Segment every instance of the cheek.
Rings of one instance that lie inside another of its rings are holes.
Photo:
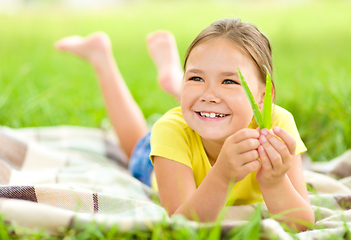
[[[253,116],[253,112],[251,106],[251,105],[247,97],[244,92],[239,92],[236,94],[231,96],[233,97],[229,98],[228,98],[227,102],[230,102],[231,107],[233,112],[241,116],[245,122],[249,119],[250,120],[251,120]]]
[[[184,105],[188,105],[195,101],[199,96],[198,96],[200,91],[199,90],[198,88],[189,84],[184,84],[183,87],[181,95],[181,107],[184,103]]]
[[[227,102],[230,102],[232,106],[233,106],[238,109],[242,110],[251,109],[250,103],[247,97],[243,91],[237,91],[236,93],[228,95],[231,96],[227,98]]]
[[[187,104],[188,98],[187,89],[185,88],[183,88],[181,95],[180,103],[182,108]]]
[[[181,95],[180,105],[182,110],[183,116],[184,117],[186,117],[193,104],[192,96],[193,95],[189,94],[189,90],[186,88],[184,88]]]

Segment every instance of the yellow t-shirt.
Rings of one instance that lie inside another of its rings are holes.
[[[154,156],[159,156],[165,158],[184,164],[192,169],[196,186],[198,187],[212,167],[209,161],[199,134],[190,128],[185,121],[182,115],[180,106],[169,111],[160,119],[153,126],[151,134],[151,150],[150,157],[152,162]],[[255,172],[251,172],[242,180],[236,183],[230,195],[227,205],[245,205],[263,201],[259,185],[255,177]],[[298,154],[305,152],[307,150],[299,135],[295,122],[291,113],[276,105],[272,109],[272,128],[277,125],[289,132],[296,140],[297,147],[295,152]],[[257,129],[257,124],[253,120],[247,128]],[[152,181],[152,187],[157,190],[156,181]]]

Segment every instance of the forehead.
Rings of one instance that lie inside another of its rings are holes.
[[[194,46],[192,50],[189,54],[185,68],[186,70],[193,66],[198,66],[204,64],[209,64],[214,67],[223,67],[236,68],[245,66],[252,68],[257,68],[256,64],[248,53],[241,47],[235,42],[229,39],[221,37],[217,37],[215,38],[207,39],[198,43],[198,44]]]

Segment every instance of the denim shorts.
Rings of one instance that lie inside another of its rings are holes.
[[[150,145],[150,139],[151,131],[150,131],[142,138],[141,138],[135,147],[132,154],[129,164],[129,170],[135,178],[136,178],[145,184],[149,186],[151,186],[151,174],[154,167],[150,159],[151,146]]]

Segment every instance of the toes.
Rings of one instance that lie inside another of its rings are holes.
[[[80,44],[84,41],[84,38],[80,36],[68,36],[70,37],[66,37],[56,42],[55,43],[54,45],[56,49],[61,50],[65,50],[69,48],[69,47],[73,45],[74,46]]]

